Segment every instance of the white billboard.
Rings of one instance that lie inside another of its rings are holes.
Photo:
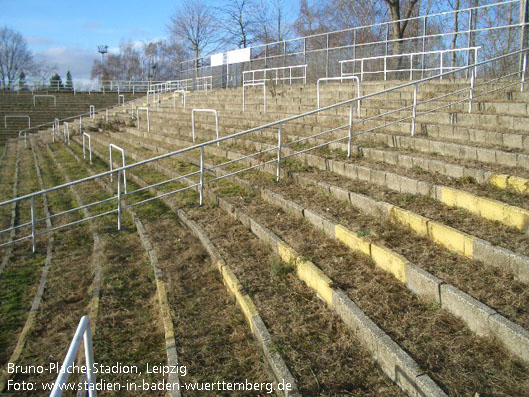
[[[242,48],[244,49],[240,49],[227,52],[227,63],[230,64],[244,62],[246,62],[250,60],[250,48]]]
[[[219,53],[211,55],[211,65],[212,67],[217,66],[222,66],[223,64],[224,58],[224,54],[222,53]]]

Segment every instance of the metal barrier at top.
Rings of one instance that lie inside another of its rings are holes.
[[[288,82],[290,86],[293,80],[302,80],[303,84],[306,84],[307,64],[303,65],[299,65],[280,67],[259,69],[243,71],[243,85],[246,83],[258,83],[264,81],[274,81],[276,85],[280,82],[284,83]],[[300,71],[300,75],[296,75],[296,71]]]
[[[424,73],[430,71],[438,71],[441,79],[445,70],[456,70],[463,67],[450,66],[443,63],[443,56],[446,54],[462,52],[470,56],[471,51],[474,55],[474,59],[478,60],[478,50],[482,47],[468,47],[470,48],[450,49],[421,52],[415,52],[403,54],[396,54],[368,57],[355,59],[351,59],[339,61],[340,67],[340,76],[343,77],[345,76],[360,75],[360,80],[363,81],[366,74],[379,74],[383,73],[385,82],[387,79],[387,73],[402,73],[409,72],[409,81],[413,80],[413,72],[417,71],[421,72],[421,78],[424,78]],[[401,62],[403,58],[409,58],[409,67],[407,68],[400,66],[396,69],[388,69],[388,60],[397,59]],[[366,71],[364,65],[370,62],[383,60],[383,69]],[[425,57],[434,55],[439,59],[438,67],[428,67],[425,63]],[[360,62],[360,73],[348,72],[344,72],[344,66],[357,63]],[[413,67],[413,63],[414,59],[422,59],[421,63],[422,67]]]
[[[440,110],[463,104],[472,109],[472,101],[476,98],[513,87],[519,86],[522,91],[526,80],[527,56],[527,49],[512,52],[512,53],[473,64],[464,68],[443,73],[442,77],[455,77],[469,71],[471,78],[468,86],[463,86],[461,82],[451,91],[420,101],[418,96],[419,88],[429,82],[440,79],[441,75],[432,76],[347,100],[233,134],[147,159],[112,170],[2,202],[0,207],[27,200],[34,206],[35,199],[42,195],[68,188],[74,185],[93,182],[111,175],[117,176],[116,193],[107,198],[41,218],[31,217],[31,221],[0,231],[0,236],[17,228],[20,237],[15,240],[0,244],[3,247],[28,239],[34,239],[39,236],[95,218],[116,214],[119,224],[122,210],[170,195],[192,189],[199,192],[199,202],[203,203],[205,185],[215,183],[222,179],[269,165],[275,165],[277,178],[280,177],[281,162],[286,159],[336,143],[343,142],[347,145],[347,155],[350,157],[353,137],[377,131],[399,123],[410,122],[410,134],[414,135],[416,119]],[[125,172],[170,158],[186,160],[190,154],[198,152],[200,159],[200,168],[138,189],[121,194],[121,186]],[[206,167],[204,160],[205,150],[212,145],[218,145],[223,142],[234,142],[238,139],[253,134],[259,134],[277,130],[277,145],[270,145],[265,149],[211,166]],[[360,113],[354,120],[354,111],[358,102],[364,102],[371,99],[384,100],[387,93],[413,89],[413,102],[396,109],[390,110],[362,119]],[[291,122],[299,133],[299,119],[308,118],[312,124],[314,115],[326,115],[326,111],[335,118],[341,114],[349,119],[344,124],[309,136],[299,137],[290,141],[283,141],[283,134]],[[58,217],[89,207],[93,208],[105,204],[101,211],[91,216],[52,227],[46,226],[46,219]],[[509,59],[517,68],[513,71],[504,70],[503,74],[476,82],[476,69],[481,68],[485,71],[493,68],[495,63],[505,64]],[[184,186],[144,199],[137,193],[176,182]],[[207,178],[214,170],[223,168],[227,171],[221,176]],[[289,148],[293,151],[286,155],[281,154],[283,148]],[[245,162],[253,158],[258,163],[249,165]],[[110,202],[117,204],[113,209],[107,210]],[[123,196],[127,198],[127,206],[122,205]],[[24,235],[25,228],[30,228],[31,232]],[[324,143],[310,144],[317,139]],[[368,127],[362,128],[365,123],[369,123]],[[521,55],[523,62],[518,64]],[[133,202],[136,196],[139,201]],[[451,101],[450,96],[456,96]]]
[[[337,76],[336,67],[340,60],[376,55],[388,55],[396,53],[427,51],[450,47],[453,41],[456,48],[462,47],[484,46],[493,41],[499,43],[486,56],[497,57],[525,47],[528,33],[527,0],[508,0],[493,3],[417,16],[320,33],[248,47],[251,56],[242,66],[243,70],[284,66],[302,63],[309,65],[311,78]],[[213,75],[218,76],[214,83],[214,87],[222,87],[225,76],[221,66],[211,66],[210,56],[196,59],[189,59],[180,63],[180,78],[204,75]],[[393,37],[394,25],[407,26],[405,37]],[[467,66],[478,61],[469,56],[463,66]],[[228,81],[238,81],[229,74]],[[230,68],[235,74],[241,68]],[[439,3],[448,8],[447,1]],[[457,16],[458,22],[454,28],[454,20]],[[197,64],[205,65],[197,68]]]

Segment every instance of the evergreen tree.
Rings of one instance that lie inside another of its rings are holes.
[[[68,69],[66,77],[66,89],[70,91],[73,91],[73,82],[71,73]]]
[[[59,90],[63,88],[64,88],[61,77],[56,73],[50,78],[50,88],[52,89]]]
[[[26,77],[24,71],[21,71],[19,75],[18,87],[19,91],[23,91],[27,90],[26,81]]]

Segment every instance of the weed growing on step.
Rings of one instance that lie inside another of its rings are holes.
[[[278,256],[274,254],[275,255],[271,255],[270,262],[270,272],[272,276],[276,276],[279,277],[285,276],[293,272],[295,268],[293,264],[282,261]]]

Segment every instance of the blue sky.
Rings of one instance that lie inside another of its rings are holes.
[[[7,26],[21,33],[27,41],[30,48],[37,58],[42,57],[49,63],[57,66],[57,71],[64,76],[67,70],[71,70],[74,79],[88,79],[93,59],[99,59],[97,44],[107,44],[111,50],[116,50],[122,40],[141,41],[155,40],[167,36],[167,24],[179,2],[174,0],[149,2],[112,0],[71,1],[61,0],[0,0],[0,26]]]
[[[177,0],[140,1],[134,0],[92,0],[88,1],[70,0],[0,0],[0,26],[7,26],[21,33],[25,38],[36,59],[43,59],[48,63],[57,67],[57,71],[64,78],[67,70],[71,70],[74,79],[89,79],[93,59],[99,59],[96,45],[103,44],[109,45],[110,51],[116,52],[121,41],[143,42],[165,38],[168,34],[167,25],[171,16],[181,2]],[[208,4],[215,6],[221,4],[223,0],[209,0]],[[292,10],[297,6],[297,0],[287,0]]]

